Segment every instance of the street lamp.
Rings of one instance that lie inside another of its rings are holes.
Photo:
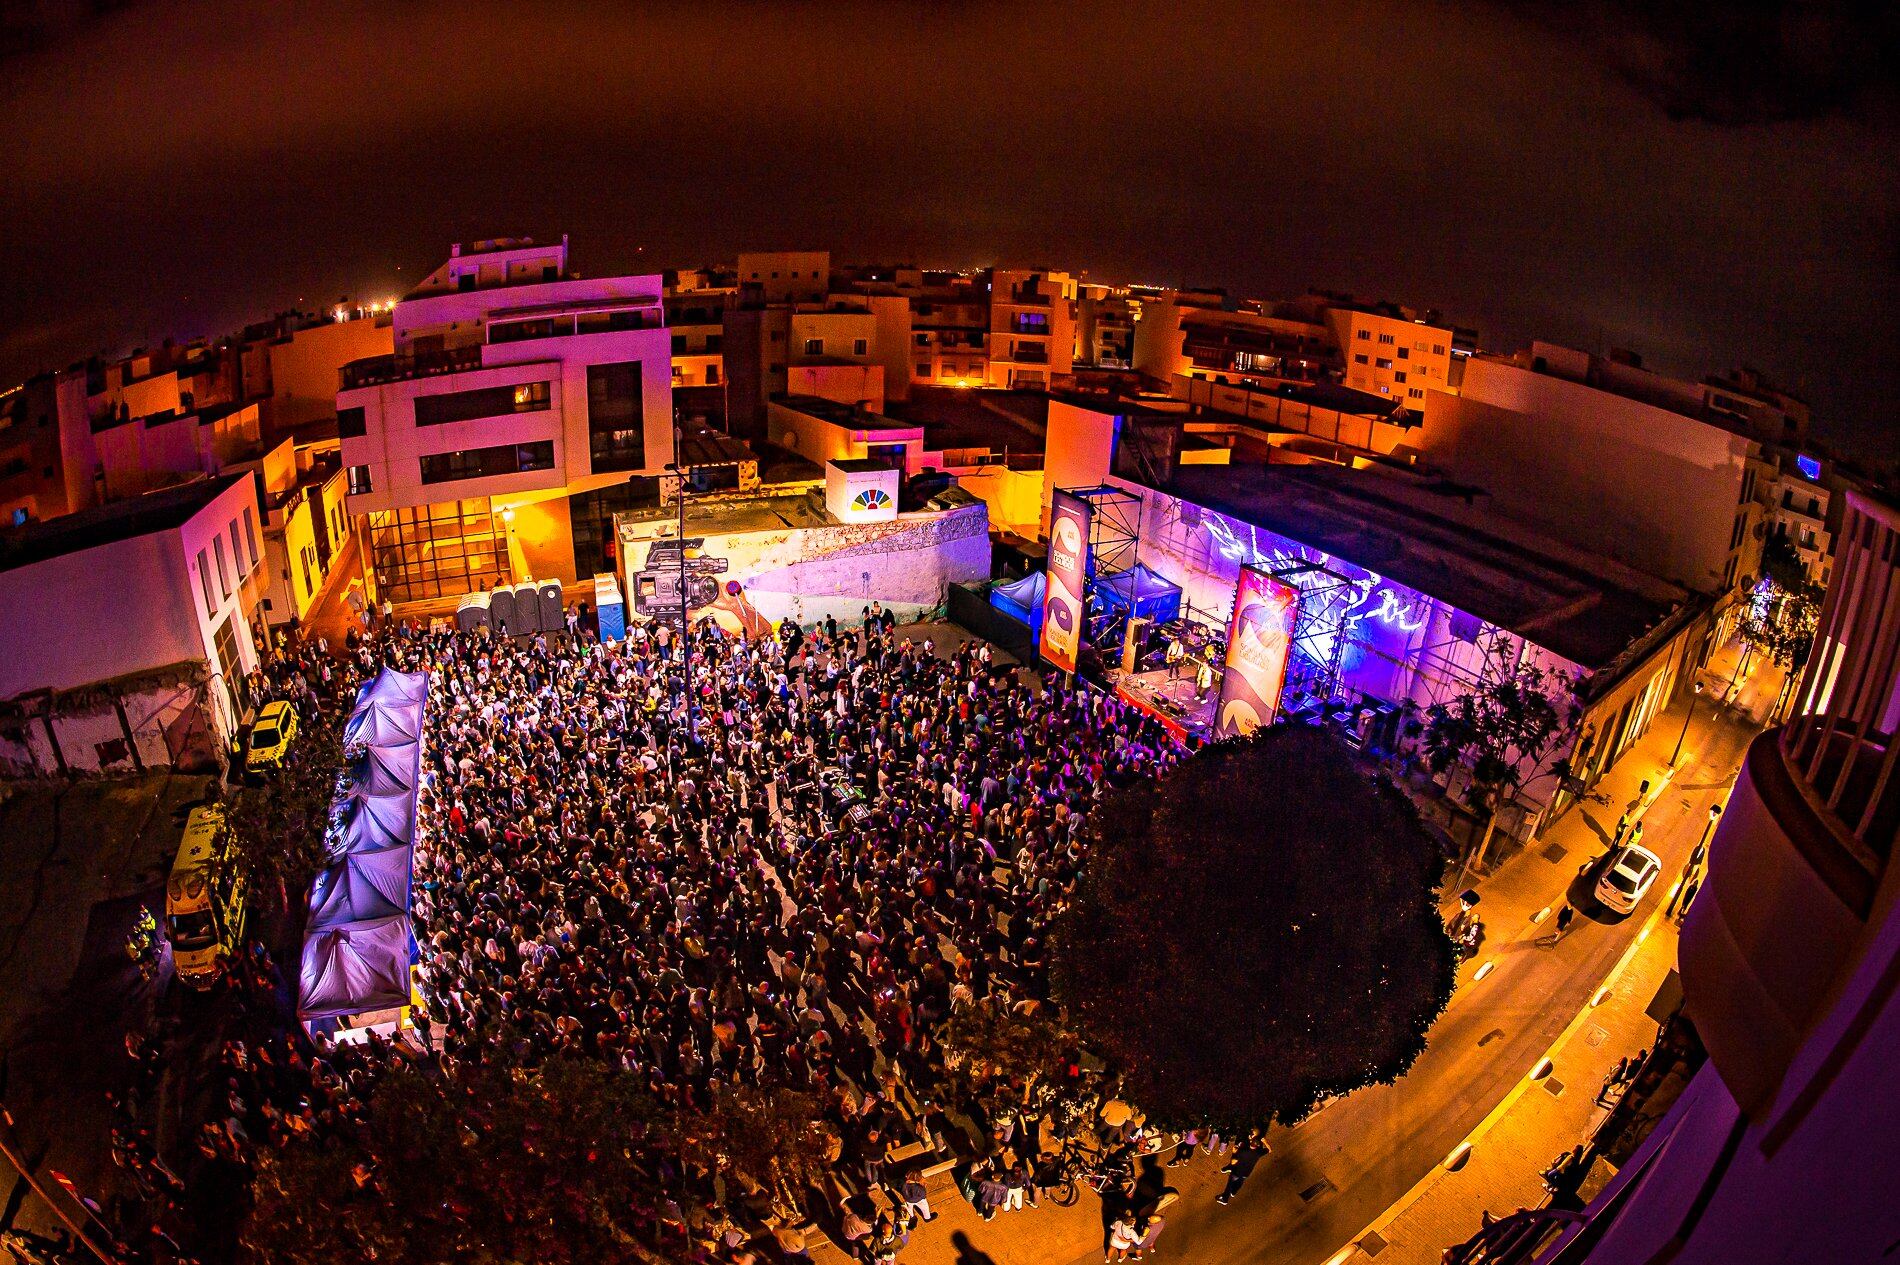
[[[1694,684],[1693,692],[1675,748],[1668,766],[1673,769],[1677,763],[1689,723],[1692,716],[1696,700],[1699,696],[1703,689],[1703,683],[1699,678]]]

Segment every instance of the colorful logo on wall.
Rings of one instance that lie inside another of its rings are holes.
[[[867,487],[857,493],[850,504],[853,511],[875,511],[887,509],[891,504],[891,499],[883,489],[875,487]]]

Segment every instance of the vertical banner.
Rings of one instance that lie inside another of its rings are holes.
[[[1275,719],[1283,687],[1298,598],[1297,589],[1249,565],[1241,570],[1229,630],[1215,723],[1215,739],[1245,736]]]
[[[1086,582],[1092,511],[1090,503],[1068,492],[1057,490],[1052,499],[1045,607],[1038,650],[1045,661],[1070,674],[1075,673],[1086,610]]]

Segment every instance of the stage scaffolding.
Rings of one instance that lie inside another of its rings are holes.
[[[1270,575],[1300,592],[1292,642],[1293,653],[1288,660],[1288,690],[1295,695],[1304,694],[1322,703],[1331,701],[1339,692],[1344,653],[1350,635],[1353,616],[1365,599],[1364,586],[1335,570],[1318,563],[1306,562],[1269,571]]]
[[[1096,580],[1126,571],[1137,565],[1143,502],[1137,494],[1108,485],[1065,490],[1090,505],[1089,574],[1091,588]],[[1105,653],[1112,650],[1118,654],[1126,622],[1123,616],[1105,614],[1091,603],[1087,631],[1089,643]]]

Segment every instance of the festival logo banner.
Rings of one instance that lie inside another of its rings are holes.
[[[1086,579],[1092,508],[1086,500],[1059,489],[1053,494],[1044,617],[1038,650],[1045,661],[1072,674],[1076,671],[1086,605]]]
[[[1298,590],[1250,565],[1241,570],[1228,637],[1215,724],[1215,739],[1248,735],[1274,720],[1282,693],[1298,599]]]

